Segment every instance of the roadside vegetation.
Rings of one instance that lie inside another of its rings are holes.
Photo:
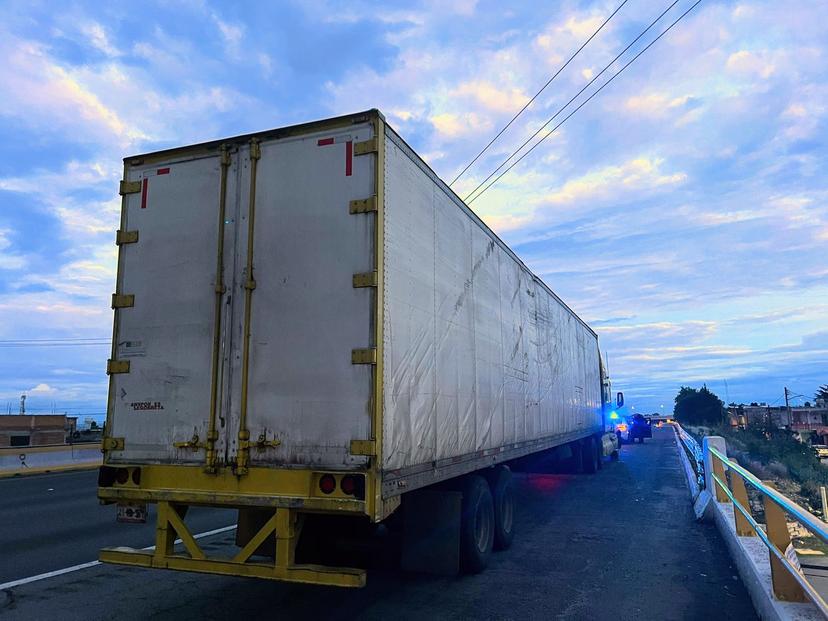
[[[828,467],[821,464],[810,446],[798,441],[789,430],[777,428],[766,418],[750,421],[746,429],[728,425],[724,403],[704,385],[701,389],[682,387],[675,399],[674,415],[683,427],[700,439],[706,435],[718,435],[724,437],[728,446],[728,453],[760,479],[772,482],[779,491],[814,513],[821,513],[820,486],[828,486]]]

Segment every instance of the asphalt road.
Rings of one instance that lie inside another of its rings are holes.
[[[115,506],[101,506],[96,497],[97,469],[72,472],[25,476],[0,480],[0,584],[35,575],[95,560],[101,547],[122,545],[144,547],[154,544],[154,510],[145,524],[131,525],[115,523]],[[194,508],[189,519],[196,533],[234,524],[236,520],[235,512]]]
[[[1,619],[227,619],[232,618],[393,619],[756,619],[755,612],[714,526],[695,522],[671,430],[657,430],[654,438],[643,445],[624,446],[620,463],[608,463],[597,475],[516,474],[518,506],[516,539],[511,549],[494,555],[488,569],[480,575],[451,578],[416,575],[390,570],[369,572],[367,588],[348,590],[243,579],[101,565],[9,589],[0,595]],[[95,505],[93,475],[85,473],[0,481],[2,537],[0,580],[92,560],[100,545],[151,545],[150,527],[113,527],[110,508]],[[204,548],[214,553],[231,545],[232,532],[201,540]],[[196,531],[227,525],[226,516],[203,511]]]

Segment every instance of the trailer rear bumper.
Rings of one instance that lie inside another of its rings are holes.
[[[186,490],[98,488],[98,498],[105,502],[137,502],[158,503],[167,502],[178,503],[190,506],[209,506],[230,508],[247,507],[298,509],[310,512],[330,512],[356,514],[365,514],[365,502],[360,500],[333,498],[320,499],[296,496],[266,495],[193,491]]]
[[[210,557],[201,547],[184,522],[186,506],[162,501],[158,503],[155,544],[154,549],[142,550],[124,547],[106,548],[100,551],[99,558],[101,562],[149,568],[169,569],[214,574],[237,576],[344,587],[363,587],[366,581],[366,573],[363,569],[295,563],[295,550],[302,529],[303,515],[294,510],[283,508],[275,509],[272,515],[233,557]],[[270,560],[250,560],[269,539],[274,545],[275,553]],[[174,546],[180,541],[184,549],[177,553]]]
[[[372,473],[363,471],[328,472],[300,469],[285,469],[256,467],[250,468],[247,475],[239,477],[230,469],[222,469],[215,473],[207,473],[199,466],[144,464],[125,464],[109,462],[100,469],[98,491],[98,498],[105,503],[129,502],[170,503],[187,506],[250,507],[294,509],[308,512],[343,513],[365,515],[369,509],[365,499],[356,494],[347,494],[342,491],[341,480],[346,477],[365,477],[363,489],[371,489]],[[326,476],[335,481],[335,489],[325,494],[320,488],[320,479]],[[369,493],[361,495],[370,498]]]
[[[158,560],[152,552],[124,548],[102,549],[98,560],[108,563],[149,568],[169,569],[202,573],[237,576],[321,585],[357,588],[365,586],[366,574],[364,570],[349,568],[334,568],[316,565],[296,565],[288,567],[281,567],[264,563],[251,563],[239,564],[226,559],[194,559],[184,556],[173,556]]]

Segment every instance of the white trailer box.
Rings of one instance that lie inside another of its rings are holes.
[[[596,335],[441,181],[375,110],[323,121],[125,159],[113,343],[104,468],[141,473],[123,483],[104,478],[98,496],[114,502],[171,502],[353,513],[381,520],[396,508],[401,494],[441,480],[602,432],[602,375]],[[363,493],[346,494],[339,485],[348,472],[359,473]],[[331,494],[319,491],[320,480],[330,473],[337,485]]]

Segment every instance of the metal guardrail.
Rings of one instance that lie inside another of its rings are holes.
[[[700,489],[705,489],[705,478],[703,450],[697,441],[689,434],[677,423],[673,423],[675,429],[682,443],[693,459],[698,484]]]
[[[781,494],[768,484],[763,482],[711,444],[708,439],[704,444],[704,457],[710,459],[711,469],[708,490],[715,487],[715,500],[721,503],[733,503],[735,526],[738,536],[757,536],[769,550],[773,595],[780,600],[794,602],[812,601],[824,616],[828,619],[828,604],[810,583],[798,565],[792,561],[790,555],[796,560],[788,528],[787,515],[791,516],[823,542],[828,543],[828,525],[805,509]],[[763,501],[766,525],[759,524],[753,516],[748,499],[746,483],[759,492]],[[724,445],[723,439],[715,438]]]

